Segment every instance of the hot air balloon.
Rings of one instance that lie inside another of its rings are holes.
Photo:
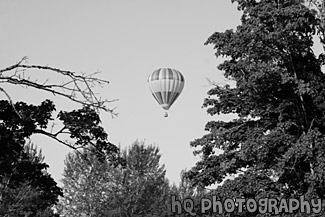
[[[179,71],[171,68],[160,68],[151,73],[148,78],[149,89],[156,100],[165,111],[166,109],[165,116],[166,118],[169,114],[167,112],[172,105],[179,96],[182,91],[184,87],[184,81],[185,83],[184,77]]]

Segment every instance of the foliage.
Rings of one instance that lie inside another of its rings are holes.
[[[125,216],[141,216],[150,214],[160,216],[167,211],[167,207],[165,205],[169,187],[165,175],[166,172],[163,165],[159,166],[160,157],[159,148],[152,145],[146,147],[143,142],[135,141],[128,150],[124,150],[123,156],[126,160],[127,167],[123,172],[123,176],[124,176],[122,193],[118,199],[123,206],[118,208],[121,209]]]
[[[70,112],[66,112],[60,111],[58,115],[58,119],[62,121],[64,126],[57,132],[55,134],[43,131],[38,131],[38,133],[43,133],[53,138],[54,137],[63,144],[68,144],[62,140],[57,139],[59,134],[69,134],[71,139],[73,139],[73,143],[68,145],[70,147],[76,150],[83,148],[87,148],[96,154],[99,160],[103,161],[108,160],[112,163],[116,165],[123,163],[121,159],[117,155],[119,150],[115,145],[107,141],[108,139],[108,135],[105,131],[103,127],[100,126],[101,121],[97,112],[89,107],[83,107],[82,109],[74,110]]]
[[[106,200],[111,202],[113,199],[109,193],[113,193],[115,189],[115,179],[118,179],[116,172],[119,169],[112,167],[110,163],[101,163],[95,155],[90,153],[88,150],[85,150],[82,156],[79,152],[70,153],[65,160],[65,167],[62,180],[63,186],[64,197],[60,198],[60,202],[57,207],[58,211],[61,216],[106,216],[109,211]],[[87,162],[83,156],[87,156]]]
[[[145,146],[143,142],[136,141],[129,149],[125,149],[121,154],[126,163],[125,167],[117,166],[119,167],[112,166],[108,160],[107,163],[99,163],[97,156],[87,151],[84,153],[91,162],[92,167],[81,157],[80,153],[75,152],[67,156],[65,163],[64,177],[62,181],[64,185],[64,197],[60,199],[58,207],[59,213],[63,216],[105,216],[109,215],[114,216],[163,216],[162,213],[166,212],[166,199],[169,187],[165,177],[165,171],[163,166],[159,166],[159,162],[160,156],[158,148],[153,146]]]
[[[16,154],[14,159],[9,158],[5,159],[3,154],[0,163],[1,167],[0,174],[0,201],[1,199],[0,208],[0,215],[5,217],[14,216],[55,216],[51,208],[57,201],[59,195],[62,195],[61,189],[56,185],[56,183],[47,171],[48,165],[43,162],[44,158],[40,152],[31,144],[27,144],[21,152]],[[6,167],[1,166],[6,163]],[[3,146],[2,147],[2,151],[4,151]],[[10,161],[10,165],[7,164]]]
[[[319,23],[319,25],[317,25],[317,34],[319,37],[320,41],[323,46],[324,51],[325,49],[325,2],[322,0],[300,0],[301,3],[307,6],[310,10],[314,12],[317,19]]]
[[[56,184],[56,183],[46,171],[48,165],[42,162],[42,158],[35,153],[32,149],[23,150],[27,139],[36,134],[43,134],[78,151],[78,149],[83,148],[90,150],[93,154],[97,155],[99,160],[104,161],[110,160],[112,164],[116,165],[123,162],[118,156],[118,148],[107,141],[107,135],[103,128],[99,126],[100,122],[98,114],[92,109],[85,107],[81,109],[70,112],[59,112],[58,119],[62,121],[63,127],[57,132],[47,131],[47,126],[52,119],[52,114],[56,108],[50,100],[46,100],[38,106],[30,105],[23,102],[18,102],[13,105],[8,101],[0,101],[0,142],[1,146],[0,165],[0,175],[2,207],[3,215],[11,210],[19,212],[30,212],[35,214],[36,210],[44,210],[52,206],[57,203],[59,195],[62,195],[62,191]],[[60,138],[61,134],[70,135],[71,143]],[[22,198],[17,198],[17,195],[23,195]],[[40,198],[37,203],[35,198]],[[17,205],[18,201],[20,205]]]
[[[207,216],[201,213],[201,202],[202,198],[207,198],[209,195],[209,191],[206,189],[198,186],[194,186],[191,184],[191,180],[189,180],[186,176],[186,170],[182,170],[180,176],[181,176],[181,180],[178,186],[177,187],[174,183],[170,188],[170,197],[168,201],[170,207],[169,208],[170,212],[168,216],[178,216],[182,217],[189,216],[193,216],[194,213],[195,215],[196,216]],[[192,206],[189,206],[189,209],[185,210],[184,207],[184,201],[189,198],[192,202]],[[174,201],[179,201],[182,207],[182,209],[180,213],[179,210],[177,206],[173,204],[172,198],[170,198],[174,196]]]
[[[58,187],[50,175],[46,172],[47,164],[43,163],[44,157],[32,147],[26,146],[26,142],[32,135],[41,134],[50,138],[77,151],[81,149],[88,149],[101,162],[109,161],[115,166],[124,163],[118,155],[118,148],[107,140],[107,134],[100,125],[99,111],[103,110],[116,116],[114,111],[106,106],[109,100],[98,98],[94,91],[95,87],[102,86],[110,82],[95,77],[99,72],[91,74],[78,74],[72,71],[62,69],[49,66],[29,65],[26,56],[21,61],[0,70],[0,82],[5,85],[0,85],[0,91],[6,95],[7,100],[0,100],[0,216],[56,216],[51,208],[58,200],[58,196],[62,195],[62,189]],[[60,111],[56,119],[52,118],[55,107],[52,101],[44,100],[39,106],[29,105],[25,102],[18,102],[14,103],[5,88],[7,84],[33,88],[65,98],[84,107],[70,112]],[[62,128],[55,132],[47,126],[52,122],[55,126],[54,120],[61,121]],[[46,72],[52,80],[41,81],[40,76],[35,76],[35,72]],[[86,156],[81,156],[87,161]],[[69,135],[70,140],[66,139]]]
[[[216,194],[231,198],[238,197],[249,197],[258,198],[262,196],[271,195],[276,198],[298,197],[303,195],[307,198],[317,197],[324,200],[325,194],[325,164],[324,160],[325,124],[325,77],[321,69],[323,62],[321,54],[318,59],[312,51],[313,39],[319,24],[313,12],[295,0],[236,0],[239,9],[243,11],[241,23],[236,30],[227,30],[223,32],[216,32],[207,40],[206,44],[213,44],[216,51],[216,57],[223,56],[227,58],[217,69],[224,71],[225,77],[236,82],[236,86],[216,86],[208,92],[208,97],[203,101],[209,115],[228,114],[236,114],[238,118],[228,122],[220,121],[211,121],[207,123],[205,129],[210,133],[192,142],[191,146],[197,148],[196,154],[200,154],[202,158],[186,175],[194,185],[208,186],[215,183],[220,183],[229,175],[240,174],[237,178],[228,181],[216,189]],[[255,213],[243,213],[242,216],[260,216]],[[214,153],[216,149],[220,149],[224,152],[218,155]],[[234,213],[230,216],[239,216]]]

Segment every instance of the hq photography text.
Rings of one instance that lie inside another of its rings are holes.
[[[200,198],[199,204],[195,204],[192,198],[187,198],[181,201],[174,195],[171,196],[171,209],[172,213],[178,214],[187,213],[195,217],[198,213],[197,205],[199,205],[199,210],[200,214],[214,213],[218,214],[227,213],[241,213],[247,211],[253,213],[258,212],[263,214],[268,213],[272,214],[289,213],[293,213],[297,212],[309,214],[313,213],[316,214],[320,213],[322,210],[322,199],[317,199],[305,200],[304,195],[297,199],[298,198],[281,199],[279,200],[275,198],[262,198],[257,200],[250,198],[249,199],[243,198],[227,198],[223,200],[218,199],[216,195],[211,198]]]

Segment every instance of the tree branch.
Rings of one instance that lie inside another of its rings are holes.
[[[16,109],[11,98],[7,92],[2,88],[0,86],[0,91],[2,91],[7,97],[9,101],[9,102],[13,108],[13,109],[20,119],[21,117],[19,113]]]
[[[16,64],[0,70],[0,82],[36,88],[37,89],[52,93],[52,94],[61,96],[84,106],[89,106],[97,110],[97,111],[102,110],[111,113],[113,117],[117,115],[114,111],[114,109],[110,109],[106,107],[106,104],[117,100],[102,100],[96,96],[92,89],[93,87],[98,86],[102,87],[110,82],[93,76],[100,72],[96,72],[88,75],[84,74],[78,75],[75,72],[47,66],[21,64],[27,61],[27,59],[25,56],[23,59]],[[29,69],[43,70],[56,73],[56,75],[60,75],[64,81],[60,84],[48,84],[48,80],[42,83],[38,82],[37,79],[33,80],[29,77],[26,77],[25,72]],[[4,92],[3,88],[0,90]]]
[[[35,133],[40,134],[46,135],[47,136],[53,139],[66,146],[74,150],[77,150],[78,148],[73,146],[68,143],[63,141],[56,137],[58,136],[55,134],[50,133],[40,129],[36,129],[35,132]]]

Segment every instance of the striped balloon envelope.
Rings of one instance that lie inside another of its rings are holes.
[[[184,81],[185,83],[184,77],[179,71],[171,68],[160,68],[151,73],[148,78],[149,89],[156,100],[161,106],[162,108],[166,110],[165,117],[169,116],[168,115],[167,112],[179,96],[181,93],[184,87]]]

